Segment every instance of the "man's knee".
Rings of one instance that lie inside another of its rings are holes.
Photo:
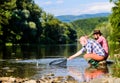
[[[84,57],[86,59],[90,58],[89,54],[85,54]]]

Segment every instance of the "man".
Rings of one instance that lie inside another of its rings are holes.
[[[99,62],[100,61],[105,60],[106,59],[106,55],[104,50],[100,44],[94,40],[90,39],[87,38],[89,37],[83,36],[82,37],[81,36],[79,40],[81,45],[82,45],[82,49],[68,58],[68,60],[70,60],[80,55],[86,51],[86,55],[85,53],[84,57],[86,60],[91,60],[91,59]]]
[[[108,52],[108,43],[106,39],[104,38],[106,37],[103,37],[101,32],[99,31],[101,30],[94,30],[93,35],[96,41],[101,44],[101,45],[105,51],[106,55],[106,60],[107,58],[109,53]]]

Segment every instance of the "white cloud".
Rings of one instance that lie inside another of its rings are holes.
[[[43,6],[43,7],[48,5],[52,5],[54,3],[51,1],[45,1],[35,0],[35,3],[39,5],[40,7]]]
[[[56,3],[59,4],[63,3],[65,1],[61,0],[57,0]]]
[[[51,5],[53,3],[51,1],[47,1],[47,2],[42,3],[45,5]]]
[[[78,8],[78,6],[74,8],[68,8],[56,10],[53,11],[55,15],[74,15],[87,14],[101,13],[107,12],[111,12],[111,8],[115,5],[113,3],[105,2],[100,2],[102,3],[97,3],[85,4],[81,4]]]
[[[94,3],[89,5],[83,10],[81,10],[81,13],[93,13],[106,12],[111,12],[111,8],[114,6],[113,3],[105,2],[103,3]]]
[[[93,2],[86,4],[79,3],[79,5],[77,5],[73,4],[73,6],[69,6],[69,5],[67,2],[66,4],[64,0],[51,0],[43,1],[45,0],[41,1],[43,0],[39,1],[41,0],[35,0],[37,4],[38,3],[41,7],[43,7],[46,12],[53,14],[56,16],[61,15],[74,15],[87,14],[100,13],[107,12],[111,12],[111,8],[115,5],[113,3],[107,2]]]
[[[62,0],[50,1],[38,2],[37,1],[39,0],[36,0],[37,3],[41,3],[39,4],[43,6],[48,5],[53,5],[57,4],[61,4],[65,1]]]

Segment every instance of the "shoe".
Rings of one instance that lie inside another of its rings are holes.
[[[90,66],[97,68],[99,64],[98,63],[100,62],[92,59],[91,59],[87,62],[90,64],[92,65]]]

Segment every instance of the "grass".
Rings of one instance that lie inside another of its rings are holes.
[[[116,77],[120,77],[120,52],[119,54],[115,54],[112,56],[110,56],[110,59],[114,60],[114,64],[112,66],[112,76]]]

